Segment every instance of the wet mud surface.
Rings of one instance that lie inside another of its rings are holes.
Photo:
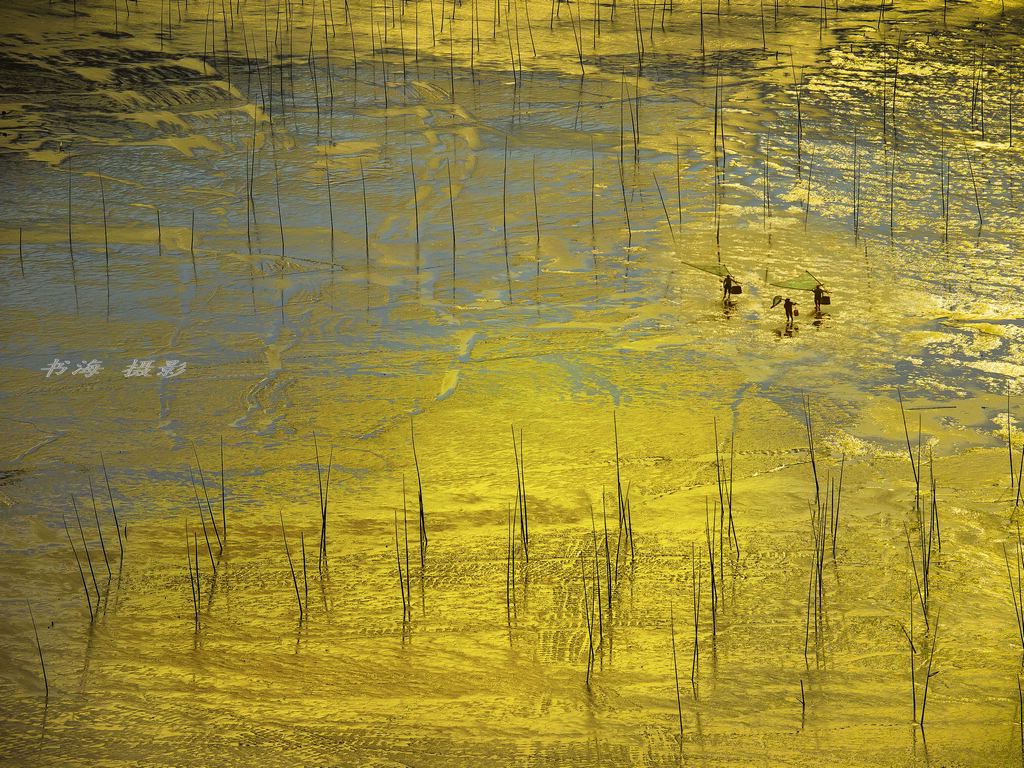
[[[1014,607],[1021,348],[1020,11],[997,3],[892,5],[616,4],[245,3],[12,4],[0,40],[1,375],[0,402],[0,612],[0,758],[8,764],[607,765],[1009,765],[1020,761],[1020,635]],[[816,316],[810,293],[779,287],[808,271],[827,285],[833,302]],[[721,304],[721,265],[744,286],[733,305]],[[791,295],[801,313],[790,327],[775,295]],[[417,473],[428,543],[421,559]],[[28,599],[47,668],[46,697]],[[326,486],[326,559],[318,554]],[[178,376],[158,375],[172,361],[187,363]],[[150,375],[123,375],[146,359]]]

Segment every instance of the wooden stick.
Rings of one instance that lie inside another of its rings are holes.
[[[366,267],[368,273],[370,265],[370,248],[369,241],[368,218],[367,196],[366,189],[365,174],[361,158],[359,160],[360,178],[362,190],[363,216],[364,220],[364,240]]]
[[[409,559],[409,544],[405,480],[403,472],[402,483],[403,509],[403,527],[405,543],[405,565],[406,591],[409,596],[410,607],[411,612],[411,582],[410,577],[411,571]]]
[[[31,606],[30,600],[26,599],[26,603],[28,608],[34,632],[44,681],[45,693],[45,697],[48,701],[49,686],[48,688],[48,680],[39,636]]]
[[[108,492],[108,496],[118,536],[119,550],[119,564],[123,562],[123,554],[124,550],[120,526],[116,510],[112,496],[109,480],[102,453],[100,453],[101,463],[103,470],[105,482]]]
[[[201,466],[194,440],[192,443],[193,450],[197,463],[197,468],[199,472],[204,493],[207,511],[211,520],[211,524],[215,531],[215,535],[219,546],[219,551],[223,551],[223,542],[212,511],[212,505],[209,498],[208,491],[205,481],[205,476]],[[200,515],[202,511],[200,507]]]
[[[540,228],[539,211],[536,178],[536,156],[532,156],[532,162],[531,169],[533,198],[535,218],[535,223],[536,245],[539,246],[540,242]],[[538,253],[537,269],[539,275],[539,251]]]
[[[103,538],[101,525],[98,515],[98,510],[96,504],[94,490],[90,475],[88,478],[91,500],[94,511],[94,517],[96,524],[99,538],[101,545],[101,549],[106,567],[108,571],[108,578],[112,577],[112,573],[105,547],[105,543]]]
[[[194,242],[195,228],[195,210],[192,208],[191,215],[191,219],[190,252],[194,275],[194,279],[198,277],[195,256]]]
[[[331,264],[333,269],[335,262],[335,230],[333,202],[330,173],[330,162],[325,145],[324,150],[325,176],[325,187],[327,192],[330,226],[330,246]]]
[[[62,511],[62,517],[64,524],[64,529],[76,560],[76,563],[79,569],[84,591],[87,599],[87,604],[90,615],[90,622],[94,621],[94,615],[91,598],[84,575],[84,571],[81,564],[80,559],[67,526],[67,521]]]
[[[205,517],[194,480],[194,476],[190,465],[189,470],[190,476],[198,511],[202,525],[209,556],[211,561],[211,567],[214,573],[216,573],[216,565],[212,553],[212,548],[209,540],[207,528],[205,524]]]
[[[506,136],[504,145],[503,160],[502,199],[502,224],[504,251],[504,255],[506,270],[506,274],[509,285],[509,291],[511,296],[511,284],[507,224],[507,176],[508,154],[508,141]]]
[[[450,163],[446,163],[447,176],[448,180],[449,203],[452,239],[452,292],[454,297],[456,269],[456,258],[457,244],[454,209],[454,201],[452,187]]]
[[[920,728],[924,729],[925,712],[930,679],[935,674],[931,670],[936,648],[938,627],[939,627],[939,616],[936,617],[931,645],[929,649],[929,655],[923,694],[920,721]]]
[[[84,535],[84,531],[77,508],[77,504],[72,494],[71,498],[82,542],[87,558],[87,562],[96,594],[97,600],[97,611],[99,607],[100,595],[99,590],[87,545]]]
[[[283,519],[283,513],[279,512],[284,543],[291,574],[293,580],[293,584],[299,609],[299,617],[301,623],[303,616],[303,606],[297,582],[297,578],[291,556]]]
[[[187,565],[189,573],[190,585],[192,595],[194,612],[194,622],[197,629],[199,625],[199,612],[197,590],[193,570],[191,544],[188,540],[188,523],[186,517],[185,522],[186,544]]]
[[[396,561],[398,570],[398,574],[403,606],[403,620],[404,622],[409,612],[406,594],[405,580],[402,571],[398,539],[397,513],[397,509],[394,513],[394,530],[396,553]]]
[[[109,301],[109,282],[110,256],[107,217],[103,179],[103,175],[100,171],[98,174],[101,194],[101,202],[102,218],[104,234],[105,266],[107,285],[108,303]]]
[[[683,725],[681,705],[681,698],[679,686],[678,666],[676,648],[674,628],[674,618],[670,601],[670,625],[674,676],[676,695],[679,730],[680,750],[682,750],[683,740]]]
[[[69,151],[68,156],[68,167],[67,224],[68,240],[69,258],[71,266],[76,308],[77,313],[79,303],[76,268],[73,247],[72,224],[72,177],[70,167],[70,160],[71,156]]]
[[[305,604],[308,608],[308,590],[307,567],[307,563],[304,545],[304,533],[300,531],[300,545],[302,557]]]
[[[225,481],[224,461],[223,440],[223,436],[221,436],[220,441],[221,487],[221,500],[222,526],[225,542],[227,541],[226,522],[226,504]]]
[[[972,183],[979,223],[979,231],[983,225],[983,219],[980,204],[980,199],[977,185],[970,156],[965,148],[965,153],[968,163],[969,171]]]
[[[663,209],[673,242],[675,244],[676,239],[672,225],[671,217],[670,217],[664,197],[655,173],[652,172],[652,177],[655,183]]]
[[[418,205],[418,198],[417,183],[413,158],[412,148],[410,147],[409,151],[410,161],[410,171],[412,180],[415,222],[415,233],[417,247],[420,243],[420,225]]]
[[[419,529],[421,564],[421,570],[425,564],[425,555],[427,548],[428,541],[425,522],[425,515],[423,499],[422,482],[415,444],[414,427],[414,423],[411,417],[410,422],[410,430],[414,463],[416,471],[418,490],[419,518]]]
[[[699,562],[695,555],[695,546],[691,541],[691,575],[692,601],[694,621],[694,635],[691,668],[691,685],[696,696],[696,677],[699,666],[699,616],[701,589]]]

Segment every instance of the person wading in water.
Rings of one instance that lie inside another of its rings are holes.
[[[792,301],[788,296],[783,301],[783,297],[778,295],[773,298],[772,309],[782,303],[786,314],[787,322],[787,326],[791,326],[794,321],[794,316],[798,313],[795,309],[797,303]]]
[[[783,303],[787,318],[787,324],[792,325],[794,321],[794,318],[796,302],[793,302],[788,296]]]

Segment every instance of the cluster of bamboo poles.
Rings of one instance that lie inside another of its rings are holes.
[[[403,623],[411,619],[412,611],[411,570],[409,550],[408,515],[405,480],[403,474],[402,487],[402,517],[404,540],[405,567],[403,571],[398,523],[397,509],[394,513],[394,528],[396,563],[403,608]],[[410,439],[417,484],[418,520],[418,533],[420,564],[420,586],[422,595],[426,565],[426,556],[428,542],[424,504],[422,478],[415,443],[414,423],[410,418]]]
[[[705,544],[708,567],[708,578],[710,590],[711,640],[713,656],[717,645],[718,618],[721,598],[724,593],[726,557],[733,563],[740,562],[740,548],[733,515],[734,464],[735,454],[735,432],[730,436],[728,465],[723,457],[715,418],[712,423],[715,446],[715,464],[718,498],[713,500],[706,499],[705,522]],[[698,556],[696,545],[690,542],[690,570],[692,622],[693,626],[690,679],[692,695],[696,701],[699,692],[700,654],[700,625],[703,585],[703,555]],[[681,692],[673,606],[670,600],[669,612],[674,684],[677,708],[679,750],[683,749],[684,735]],[[716,567],[716,538],[718,561]]]
[[[328,576],[327,525],[331,471],[333,466],[333,445],[331,446],[325,475],[321,463],[315,429],[313,433],[314,455],[316,465],[319,501],[318,509],[320,524],[318,548],[317,570],[321,586],[321,593],[326,604],[326,594],[323,587]],[[289,544],[282,511],[279,515],[285,552],[296,597],[300,625],[308,615],[309,605],[309,581],[307,560],[304,539],[304,531],[300,533],[300,544],[303,590],[299,590],[298,579]]]
[[[216,577],[219,560],[226,542],[226,498],[222,442],[221,447],[221,526],[217,525],[210,500],[201,463],[193,445],[200,481],[197,486],[191,466],[189,472],[209,558],[212,576]],[[313,441],[319,499],[318,505],[319,539],[317,547],[317,573],[326,607],[326,593],[323,588],[329,576],[328,559],[328,514],[333,463],[333,445],[330,450],[326,468],[321,463],[318,441],[314,430]],[[279,515],[283,545],[296,598],[299,621],[303,622],[309,616],[309,568],[305,545],[305,532],[300,532],[301,588],[299,582],[299,569],[293,556],[282,511]],[[186,519],[186,553],[196,629],[200,629],[203,603],[198,534],[190,530]],[[403,522],[405,533],[405,565],[403,569],[398,541],[398,520],[395,512],[395,535],[397,563],[403,603],[403,618],[411,618],[411,587],[407,506],[405,499],[405,486],[403,477]],[[426,525],[421,477],[413,432],[412,447],[417,476],[419,514],[420,556],[421,569],[425,567],[427,546]],[[214,532],[219,551],[215,555],[209,533],[210,527]],[[203,500],[199,495],[200,485],[203,491]]]
[[[1007,445],[1008,449],[1010,485],[1011,491],[1015,489],[1013,523],[1013,543],[1014,559],[1012,565],[1008,555],[1005,541],[1002,546],[1014,614],[1014,620],[1021,648],[1024,649],[1024,577],[1024,542],[1021,535],[1019,511],[1021,504],[1022,491],[1021,487],[1024,482],[1024,442],[1021,446],[1021,456],[1015,476],[1014,468],[1011,393],[1008,385],[1007,392]],[[1024,689],[1021,682],[1021,674],[1018,673],[1016,682],[1018,694],[1018,719],[1021,754],[1024,755]]]
[[[215,580],[218,569],[218,562],[227,539],[226,512],[226,494],[224,462],[223,437],[220,442],[221,526],[217,525],[198,452],[194,441],[192,445],[203,492],[203,500],[200,499],[192,466],[188,466],[189,476],[211,566],[211,577]],[[193,602],[195,626],[198,632],[201,624],[202,596],[198,533],[192,530],[191,542],[189,538],[190,529],[187,516],[185,522],[186,551]],[[218,546],[218,552],[215,559],[209,535],[209,529],[206,524],[208,517]]]
[[[715,465],[718,496],[712,499],[705,498],[705,546],[708,564],[710,595],[712,642],[717,638],[719,607],[721,598],[724,593],[726,557],[739,561],[740,549],[733,516],[733,483],[734,479],[735,435],[730,436],[729,462],[727,467],[721,451],[716,418],[713,422],[713,432],[715,443]],[[691,683],[695,686],[699,663],[699,611],[701,600],[700,565],[698,561],[696,573],[692,573],[692,598],[694,618],[694,635],[693,662],[691,670]]]
[[[387,66],[383,51],[389,45],[388,34],[399,36],[403,74],[407,64],[406,15],[412,16],[412,59],[418,63],[420,56],[420,0],[387,0],[369,5],[366,19],[356,19],[356,9],[345,1],[343,20],[336,20],[334,4],[323,0],[310,2],[308,16],[301,13],[307,3],[290,0],[264,0],[257,11],[245,0],[210,0],[199,10],[204,26],[204,57],[216,62],[236,56],[237,38],[240,34],[247,59],[259,55],[259,42],[264,43],[264,54],[268,62],[274,56],[290,64],[304,54],[295,44],[307,40],[305,58],[313,63],[322,32],[324,58],[331,57],[331,40],[337,39],[339,26],[347,27],[353,68],[357,69],[360,58],[355,33],[357,21],[368,29],[372,54],[381,53],[381,72],[387,77]],[[667,35],[666,17],[673,18],[677,10],[684,16],[683,29],[697,28],[701,58],[706,55],[705,15],[713,17],[719,29],[723,18],[721,1],[709,12],[701,0],[694,9],[670,0],[650,0],[650,16],[637,0],[629,8],[638,72],[643,70],[648,49],[656,49],[655,28]],[[494,46],[508,49],[509,62],[517,84],[522,80],[523,60],[520,26],[523,16],[534,59],[538,54],[529,1],[504,0],[504,20],[501,0],[495,0],[490,12],[491,41]],[[589,24],[591,50],[596,54],[604,25],[615,25],[618,2],[591,2],[590,19],[585,19],[584,3],[578,3],[576,12],[569,0],[551,0],[548,27],[552,32],[565,7],[582,76],[586,77],[585,43]],[[454,58],[454,31],[459,11],[469,16],[469,66],[472,73],[481,50],[483,14],[479,0],[461,2],[440,0],[439,12],[433,0],[426,3],[430,24],[430,50],[442,43],[446,22],[449,26],[448,57]],[[158,33],[161,44],[174,39],[174,27],[195,20],[186,2],[183,16],[181,0],[160,0]],[[768,51],[766,2],[759,0],[757,11],[763,50]],[[829,27],[828,0],[819,0],[819,32]],[[256,16],[263,33],[247,29],[247,15]],[[771,19],[777,29],[779,19],[779,1],[773,0]],[[877,27],[880,32],[884,18],[884,3],[879,14]],[[842,11],[838,0],[834,4],[834,17]],[[114,2],[114,22],[116,31],[119,15]],[[280,74],[283,101],[284,72]],[[498,37],[504,27],[504,40]],[[136,14],[144,17],[141,7]]]
[[[725,96],[723,78],[716,77],[713,128],[714,179],[713,184],[713,206],[716,243],[720,246],[722,197],[726,174],[727,160],[724,122]],[[253,227],[259,227],[254,193],[258,120],[254,119],[252,139],[246,153],[246,218],[248,251],[253,252]],[[861,143],[855,129],[853,147],[853,227],[855,239],[860,235],[864,205]],[[944,242],[949,240],[951,201],[952,153],[947,154],[944,142],[940,147],[940,195]],[[510,233],[512,225],[508,208],[509,152],[506,141],[502,178],[502,235],[504,247],[506,278],[511,300]],[[797,176],[806,171],[806,199],[804,203],[804,223],[806,227],[810,210],[813,157],[813,147],[809,162],[804,166],[801,145],[801,75],[796,88],[797,124]],[[623,162],[626,143],[623,117],[620,121],[619,163],[618,174],[627,240],[627,260],[634,232]],[[765,135],[764,142],[762,201],[764,225],[769,234],[772,205],[771,180],[771,135]],[[78,281],[73,232],[71,156],[69,152],[66,170],[69,174],[67,216],[68,252],[77,309],[79,305]],[[361,190],[364,251],[367,274],[371,268],[371,233],[366,172],[360,160],[359,182]],[[98,175],[103,224],[107,306],[108,316],[110,311],[111,245],[108,230],[108,210],[102,172]],[[451,251],[452,289],[454,293],[457,266],[457,224],[450,163],[446,163]],[[640,93],[632,97],[623,77],[621,111],[628,103],[632,129],[634,159],[638,164]],[[334,198],[329,160],[325,157],[325,194],[330,220],[330,266],[336,266]],[[273,154],[274,185],[281,259],[287,256],[278,160]],[[541,222],[536,175],[536,157],[531,164],[535,240],[537,245],[536,269],[539,276]],[[410,148],[410,172],[417,248],[421,238],[421,219],[416,171]],[[964,151],[964,156],[972,186],[979,227],[983,222],[980,191],[971,156]],[[597,166],[595,149],[591,148],[591,229],[596,232],[596,210]],[[194,208],[191,212],[189,251],[194,279],[198,280],[196,240],[196,212]],[[682,225],[682,190],[680,149],[677,140],[675,160],[678,223]],[[656,174],[651,173],[672,240],[677,242],[667,202]],[[895,160],[888,166],[890,199],[890,235],[894,232]],[[157,227],[157,256],[163,253],[162,221],[160,208],[154,207]],[[23,228],[19,228],[19,265],[24,273]],[[281,307],[284,311],[284,295],[282,290]]]
[[[808,588],[804,646],[805,665],[809,668],[809,654],[812,623],[816,665],[820,667],[824,656],[826,619],[824,570],[827,552],[830,545],[833,563],[835,561],[842,497],[843,478],[845,466],[845,455],[841,457],[838,478],[834,480],[830,472],[826,474],[824,490],[819,479],[809,398],[804,398],[805,426],[810,462],[815,485],[815,500],[810,505],[810,519],[813,549],[812,565]]]
[[[926,706],[930,680],[937,672],[931,671],[937,646],[939,622],[939,610],[933,610],[931,599],[931,579],[933,559],[942,550],[942,542],[937,492],[932,453],[929,448],[927,498],[921,488],[924,479],[921,418],[919,413],[918,433],[916,448],[912,445],[901,392],[898,388],[897,393],[905,436],[905,442],[915,485],[912,523],[916,533],[917,547],[912,542],[911,527],[904,523],[904,532],[913,578],[910,588],[907,626],[901,626],[909,647],[912,696],[912,710],[915,721],[924,729]],[[914,630],[915,601],[919,608],[925,627],[924,639],[915,641]],[[923,689],[919,716],[917,693],[919,686]],[[920,665],[924,666],[923,676],[918,673]],[[924,661],[917,660],[920,655]]]
[[[937,648],[939,613],[931,604],[930,577],[933,557],[942,547],[933,459],[928,457],[927,491],[923,493],[922,432],[920,421],[916,448],[911,441],[901,391],[897,394],[915,486],[913,523],[918,541],[914,546],[909,525],[904,527],[913,574],[906,623],[899,625],[909,645],[913,717],[923,731],[929,690]],[[630,484],[623,485],[616,417],[613,413],[617,531],[613,557],[607,510],[609,495],[602,491],[602,529],[597,528],[593,507],[589,540],[579,555],[587,654],[585,682],[589,687],[597,660],[611,654],[616,592],[627,552],[630,571],[635,570],[635,551],[629,495]],[[811,511],[813,554],[808,594],[804,654],[808,668],[811,628],[818,662],[826,625],[824,565],[829,548],[835,562],[843,492],[845,456],[840,460],[836,479],[829,473],[821,484],[809,399],[804,401],[807,450],[816,488]],[[717,497],[706,511],[705,539],[711,600],[711,642],[717,635],[720,590],[724,587],[725,550],[738,561],[740,549],[733,517],[735,434],[730,439],[727,454],[722,450],[715,419],[713,425]],[[515,505],[508,508],[507,533],[506,604],[510,627],[517,612],[517,570],[525,582],[530,558],[529,508],[526,481],[523,430],[512,428],[512,443],[516,474]],[[189,466],[192,489],[214,578],[227,537],[223,439],[220,450],[221,515],[218,525],[196,444],[192,444],[196,470]],[[92,623],[100,611],[102,594],[76,499],[71,496],[85,567],[65,518],[65,531],[77,563]],[[693,634],[690,681],[695,699],[698,692],[704,559],[690,543],[690,569]],[[403,608],[403,624],[412,617],[412,587],[408,507],[403,476],[402,534],[404,538],[404,560],[396,509],[394,516],[395,555]],[[322,584],[327,570],[327,526],[333,446],[325,469],[321,463],[316,433],[312,435],[319,493],[320,540],[318,547],[318,569]],[[1004,545],[1004,556],[1020,641],[1024,648],[1024,549],[1018,525],[1013,566]],[[300,623],[308,616],[309,580],[304,533],[300,533],[302,588],[282,514],[280,518],[284,548],[297,601]],[[198,535],[186,522],[186,549],[196,631],[200,630],[203,595]],[[423,492],[414,429],[410,424],[410,443],[417,477],[421,592],[427,547]],[[680,743],[684,737],[674,605],[670,601],[668,613]],[[101,462],[122,563],[127,530],[121,528],[103,456]],[[113,574],[91,479],[89,483],[98,540],[110,580]],[[31,615],[47,694],[49,689],[41,643]],[[1019,486],[1011,439],[1009,443],[1011,485]],[[925,631],[915,633],[915,612],[923,619]],[[806,712],[805,682],[801,679],[801,711]],[[212,552],[211,527],[219,547],[217,556]]]
[[[250,90],[255,76],[260,102],[269,124],[280,254],[283,259],[287,252],[274,124],[275,111],[287,117],[287,111],[275,110],[275,104],[287,106],[286,68],[294,108],[295,61],[303,59],[295,45],[296,31],[304,36],[308,25],[308,47],[305,54],[316,94],[317,136],[320,140],[320,92],[317,51],[321,37],[330,111],[332,115],[335,95],[331,64],[331,41],[339,34],[333,4],[312,2],[307,15],[305,2],[298,6],[290,0],[262,3],[262,54],[256,30],[246,28],[247,3],[240,0],[210,0],[200,12],[204,23],[204,57],[223,67],[230,87],[232,68],[243,61],[237,50],[237,37],[241,36]],[[897,176],[899,135],[900,69],[904,42],[900,35],[894,46],[881,45],[882,67],[877,89],[881,103],[880,115],[887,178],[890,240],[896,231]],[[632,245],[634,229],[626,193],[625,172],[625,112],[628,105],[634,165],[640,165],[641,75],[646,47],[641,8],[636,1],[632,4],[638,55],[634,91],[632,95],[623,68],[620,101],[619,175],[628,246]],[[713,210],[716,244],[720,246],[722,201],[728,158],[725,141],[725,84],[720,68],[716,68],[712,126],[714,167],[713,188]],[[389,30],[399,29],[405,79],[405,17],[409,3],[386,0],[379,6],[370,3],[369,22],[375,74],[378,52],[383,76],[387,80],[386,48]],[[804,163],[803,72],[797,73],[795,59],[792,67],[795,116],[795,173],[798,180],[806,173],[805,228],[810,210],[813,162],[813,146],[808,163]],[[255,187],[259,117],[254,113],[250,145],[246,150],[246,228],[250,254],[253,249],[252,226],[258,226]],[[983,141],[986,134],[985,93],[991,79],[983,50],[974,67],[971,82],[971,131],[979,127]],[[862,143],[855,129],[853,145],[853,227],[855,239],[860,236],[864,215]],[[944,140],[939,149],[940,199],[944,242],[949,240],[952,146],[948,153]],[[104,231],[104,257],[108,316],[110,311],[111,244],[108,233],[108,215],[103,172],[97,172]],[[764,152],[763,203],[765,230],[771,226],[771,134],[763,136]],[[77,271],[72,226],[71,152],[64,165],[68,171],[68,250],[77,309],[79,303]],[[330,162],[324,145],[325,187],[330,224],[330,264],[335,265],[335,217]],[[454,101],[454,60],[451,55],[459,3],[441,1],[441,34],[448,21],[452,95]],[[983,224],[982,193],[986,185],[977,178],[972,157],[964,143],[962,153],[971,182],[979,229]],[[450,164],[447,168],[452,262],[452,289],[454,295],[457,254],[455,206]],[[371,263],[371,243],[365,169],[360,161],[365,259],[368,271]],[[507,202],[507,148],[503,176],[503,233],[507,281],[511,292]],[[173,38],[172,0],[160,0],[161,40]],[[470,2],[470,51],[480,50],[479,2]],[[352,70],[357,75],[359,58],[355,38],[354,10],[345,2],[344,17],[352,43]],[[417,245],[420,239],[420,217],[415,168],[411,166]],[[194,276],[197,280],[195,213],[193,209],[189,248]],[[1007,133],[1012,147],[1014,91],[1007,94]],[[577,33],[571,5],[566,3],[583,66],[582,26]],[[665,16],[678,10],[673,0],[661,0],[661,28],[665,29]],[[416,25],[415,61],[419,61],[419,1],[411,3]],[[659,1],[652,0],[648,36],[652,43]],[[599,3],[594,6],[594,50],[602,21]],[[563,0],[552,2],[550,27],[561,17]],[[534,209],[538,244],[540,239],[540,221],[534,172]],[[494,3],[493,36],[501,25],[501,2]],[[180,1],[176,5],[179,25],[192,18],[186,2],[184,17]],[[698,10],[702,56],[704,51],[703,22],[705,13],[702,2]],[[682,220],[678,146],[676,160],[680,227]],[[654,177],[674,242],[675,235],[661,189]],[[157,207],[157,250],[162,253],[161,216]],[[434,2],[430,0],[432,46],[436,44]],[[595,230],[594,191],[597,183],[592,179],[591,226]],[[828,26],[827,2],[821,1],[821,24]],[[19,263],[25,271],[21,232],[19,227]],[[532,23],[528,23],[532,48],[536,54]],[[609,22],[614,22],[616,3],[611,3]],[[275,74],[280,86],[275,103]],[[760,3],[763,31],[765,3]],[[506,0],[506,23],[512,8]],[[720,22],[721,4],[713,13]],[[880,12],[878,23],[880,29],[885,15]],[[518,69],[521,75],[523,65],[520,53]],[[282,62],[275,73],[274,60]],[[284,293],[282,289],[281,308],[284,312]],[[387,86],[382,91],[387,100]]]
[[[583,612],[587,633],[587,656],[585,682],[589,686],[595,663],[600,652],[602,665],[606,649],[610,658],[613,647],[613,603],[615,592],[626,563],[625,555],[628,551],[630,572],[635,571],[635,551],[630,500],[630,483],[623,491],[617,429],[617,418],[613,413],[613,426],[615,457],[615,500],[617,515],[617,532],[613,558],[608,522],[606,489],[602,489],[602,537],[599,538],[593,508],[590,509],[591,531],[586,553],[581,549],[579,556],[581,575]],[[588,565],[592,574],[588,588],[587,573]]]
[[[96,574],[81,518],[75,497],[71,495],[70,499],[76,522],[80,541],[90,576],[92,592],[87,582],[81,558],[68,526],[66,514],[62,513],[63,526],[80,574],[90,616],[90,623],[94,622],[105,605],[105,601],[101,597],[109,594],[109,588],[113,574],[108,553],[105,544],[100,516],[96,501],[91,475],[88,482],[96,530],[107,575],[105,589],[101,590]],[[114,501],[104,460],[101,453],[101,464],[108,495],[111,513],[118,540],[118,568],[123,564],[124,544],[127,534],[127,527],[122,530]]]

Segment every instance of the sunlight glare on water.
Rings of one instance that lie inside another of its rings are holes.
[[[1020,9],[993,2],[892,4],[422,2],[18,2],[4,11],[0,135],[5,191],[0,203],[2,578],[0,756],[9,764],[424,765],[1010,765],[1020,760],[1020,627],[1015,625],[1020,376],[1024,369],[1021,287]],[[124,376],[138,360],[186,362],[182,376]],[[779,286],[810,273],[834,300],[816,315],[810,292]],[[733,304],[721,303],[723,268],[743,285]],[[773,296],[794,298],[799,314],[791,326]],[[103,368],[89,378],[72,370],[95,358]]]

